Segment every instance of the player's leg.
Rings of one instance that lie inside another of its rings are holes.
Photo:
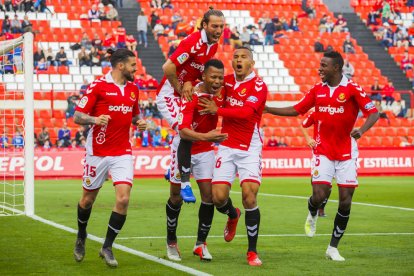
[[[210,151],[197,154],[193,156],[191,161],[192,165],[192,171],[193,175],[196,180],[199,187],[201,199],[198,216],[199,220],[198,226],[197,239],[196,243],[193,249],[193,254],[199,256],[201,260],[211,261],[212,257],[208,250],[206,240],[211,228],[214,212],[214,205],[212,199],[212,186],[211,181],[213,176],[213,172],[215,161],[214,151]]]
[[[167,256],[170,260],[177,261],[181,261],[181,255],[178,247],[177,240],[176,232],[178,225],[179,214],[180,214],[182,203],[182,199],[180,193],[181,190],[180,183],[174,182],[173,175],[170,178],[170,196],[167,202],[166,206],[167,228]]]
[[[337,248],[340,241],[346,229],[349,219],[352,201],[352,199],[355,189],[358,185],[356,169],[357,169],[356,160],[351,159],[346,161],[336,161],[336,174],[337,184],[339,188],[339,202],[338,211],[335,217],[331,240],[326,253],[326,257],[332,260],[337,261],[344,261],[345,259],[339,253]]]
[[[325,217],[327,216],[325,212],[325,206],[327,205],[331,192],[332,188],[331,190],[330,188],[327,196],[321,205],[318,210],[318,216],[321,217]]]
[[[185,203],[195,203],[196,199],[192,190],[190,181],[191,169],[191,154],[192,142],[187,140],[180,139],[179,144],[177,151],[178,163],[181,179],[181,195]]]
[[[214,205],[219,212],[228,215],[228,220],[224,232],[224,237],[225,241],[230,242],[235,237],[237,225],[241,213],[239,209],[234,207],[231,199],[229,196],[230,189],[236,175],[236,166],[233,159],[233,149],[219,145],[219,149],[216,157],[216,161],[213,174],[212,187],[212,196]]]
[[[83,191],[82,196],[78,204],[77,209],[78,232],[75,244],[74,255],[75,260],[79,262],[82,261],[85,255],[85,245],[87,234],[87,226],[91,213],[93,204],[97,196],[97,195],[105,180],[105,176],[108,170],[108,166],[107,159],[104,157],[86,155],[85,159],[83,181]]]
[[[115,267],[119,264],[113,256],[112,247],[113,243],[116,237],[121,230],[126,220],[127,213],[132,185],[133,177],[133,160],[131,155],[124,155],[120,156],[110,157],[110,171],[115,189],[116,197],[116,202],[109,219],[106,237],[99,255],[105,259],[106,264],[111,267]]]
[[[313,156],[312,165],[312,196],[308,200],[308,210],[309,212],[305,224],[305,234],[309,237],[313,237],[316,232],[316,226],[318,215],[318,208],[322,205],[324,200],[328,197],[329,192],[331,188],[331,183],[334,176],[335,171],[334,162],[322,155],[317,156]]]

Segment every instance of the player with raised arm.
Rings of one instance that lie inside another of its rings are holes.
[[[313,137],[310,137],[308,133],[307,128],[311,128],[310,127],[315,125],[314,113],[313,109],[306,117],[305,119],[299,127],[299,128],[303,135],[305,139],[308,146],[312,149],[316,146],[316,142]],[[331,193],[331,188],[328,193],[327,197],[323,202],[321,206],[319,206],[318,211],[318,216],[321,217],[326,217],[325,208],[326,204],[327,204],[329,197]]]
[[[126,49],[119,49],[112,53],[110,60],[113,69],[104,76],[96,80],[90,84],[85,94],[80,100],[74,115],[74,122],[81,125],[93,125],[88,134],[86,145],[86,153],[83,178],[83,193],[77,208],[78,233],[74,251],[75,260],[79,262],[83,260],[85,253],[85,243],[87,235],[86,229],[93,205],[100,189],[104,183],[107,173],[111,174],[116,195],[116,202],[109,220],[106,237],[99,254],[109,267],[115,267],[119,264],[113,256],[112,245],[117,235],[125,222],[128,208],[130,193],[133,181],[133,163],[131,146],[129,135],[131,123],[136,124],[140,130],[146,130],[146,120],[139,119],[138,88],[133,82],[136,69],[136,58],[133,52]]]
[[[174,137],[171,146],[171,160],[170,177],[171,189],[170,194],[180,193],[183,198],[184,202],[196,202],[190,183],[191,147],[191,141],[184,140],[180,143],[180,137],[178,134],[177,123],[178,117],[180,110],[180,96],[191,100],[194,82],[199,80],[204,69],[204,63],[212,58],[216,53],[218,46],[217,44],[222,34],[224,26],[224,16],[222,12],[211,8],[203,16],[199,30],[186,37],[162,67],[165,75],[158,89],[156,101],[159,110],[168,123],[177,133]],[[167,204],[167,214],[168,212],[168,205],[177,210],[181,207],[171,204]],[[181,190],[173,187],[180,184]]]
[[[250,49],[245,47],[240,47],[234,51],[232,62],[233,74],[225,76],[224,85],[225,102],[223,107],[217,107],[215,102],[204,98],[200,98],[201,105],[205,108],[201,111],[219,115],[223,117],[222,132],[228,134],[228,139],[222,142],[218,150],[213,176],[212,185],[213,202],[218,211],[229,216],[224,232],[224,238],[228,243],[234,238],[238,221],[241,214],[239,208],[234,208],[229,193],[233,182],[238,172],[242,193],[242,202],[245,209],[245,221],[248,239],[247,263],[252,266],[259,266],[263,263],[259,258],[256,251],[260,222],[260,212],[257,203],[257,195],[261,182],[262,171],[261,158],[263,144],[259,129],[262,114],[265,104],[268,90],[266,84],[253,72],[254,64],[253,55]]]
[[[199,217],[197,240],[193,250],[193,254],[199,256],[201,260],[210,261],[212,257],[207,248],[206,240],[211,227],[214,213],[214,207],[212,199],[211,187],[211,183],[215,161],[214,146],[213,142],[220,142],[227,138],[227,134],[221,134],[216,128],[218,119],[218,115],[204,114],[200,114],[201,107],[198,104],[200,98],[204,98],[213,99],[218,105],[222,105],[224,98],[222,94],[222,88],[224,76],[224,65],[220,60],[212,59],[205,63],[201,82],[195,86],[193,96],[191,101],[182,100],[181,112],[178,126],[180,135],[182,138],[193,142],[191,153],[191,165],[192,173],[198,184],[201,196],[201,200],[198,217]],[[177,244],[176,229],[174,227],[168,230],[167,243],[167,251],[169,259],[180,261],[180,258]],[[182,202],[181,198],[178,194],[171,200],[175,202]]]
[[[316,145],[313,149],[312,184],[313,192],[308,201],[309,212],[305,225],[306,236],[313,237],[316,231],[317,211],[327,196],[332,185],[332,179],[336,177],[339,193],[339,207],[334,222],[334,226],[330,243],[326,251],[326,258],[336,261],[344,261],[337,248],[341,238],[344,233],[349,219],[353,193],[358,184],[357,175],[357,162],[358,150],[356,141],[375,124],[379,117],[378,111],[365,92],[359,85],[348,79],[341,73],[344,61],[340,53],[334,51],[325,53],[320,62],[319,72],[322,82],[315,85],[297,105],[281,108],[274,108],[266,107],[267,112],[275,115],[286,116],[295,116],[306,113],[310,108],[315,107],[314,119],[315,123],[315,136]],[[368,116],[361,128],[353,128],[360,110]]]

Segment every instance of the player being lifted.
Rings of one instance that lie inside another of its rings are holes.
[[[228,243],[233,239],[236,233],[236,227],[241,213],[239,209],[234,207],[228,193],[238,172],[242,193],[242,200],[245,211],[245,221],[248,239],[247,261],[250,266],[260,266],[262,263],[256,252],[260,221],[260,212],[257,203],[257,195],[261,181],[261,165],[262,141],[259,130],[261,117],[265,104],[268,90],[266,85],[253,71],[254,64],[253,55],[250,49],[245,47],[240,47],[234,51],[232,62],[234,74],[225,76],[224,81],[225,107],[217,107],[215,102],[204,98],[200,98],[201,105],[205,108],[201,111],[223,116],[222,132],[228,134],[228,139],[222,142],[218,150],[213,176],[212,185],[213,202],[219,212],[229,216],[224,232],[224,238]]]
[[[117,235],[125,222],[133,179],[133,162],[129,135],[131,123],[136,124],[141,131],[146,129],[146,121],[139,119],[138,88],[133,82],[136,69],[136,58],[133,52],[126,49],[119,49],[112,53],[110,60],[113,70],[91,83],[85,94],[80,100],[74,115],[74,122],[81,125],[93,125],[88,134],[86,146],[86,153],[83,178],[83,193],[77,208],[78,232],[74,252],[75,260],[79,262],[83,260],[85,253],[85,242],[87,235],[86,229],[93,204],[104,182],[108,172],[111,174],[116,195],[116,202],[109,220],[106,237],[102,248],[99,254],[109,266],[116,267],[118,263],[112,254],[112,245]]]
[[[197,240],[193,250],[194,255],[198,255],[200,259],[210,261],[212,257],[207,248],[206,239],[211,227],[214,211],[214,207],[212,199],[211,183],[215,161],[214,146],[213,142],[220,142],[227,138],[227,134],[221,134],[216,128],[218,119],[218,115],[202,114],[198,111],[202,108],[198,104],[200,98],[214,99],[220,107],[224,99],[221,89],[223,84],[224,74],[224,66],[222,62],[216,59],[212,59],[205,63],[202,78],[203,82],[197,84],[191,101],[182,100],[181,113],[179,119],[179,133],[182,138],[193,142],[191,153],[191,166],[193,175],[196,180],[200,190],[201,200],[199,211],[199,218]],[[168,220],[167,222],[168,226],[175,224],[172,228],[168,227],[167,245],[167,255],[169,259],[178,261],[181,260],[177,244],[176,229],[176,225],[178,221],[179,210],[175,211],[167,209]],[[171,201],[176,205],[182,201],[180,196],[177,194],[171,197]]]
[[[339,206],[334,222],[334,226],[330,243],[326,251],[326,257],[335,261],[344,261],[337,248],[340,240],[344,233],[349,219],[353,193],[358,184],[357,175],[357,162],[358,150],[356,141],[368,130],[373,126],[379,117],[378,111],[365,92],[360,86],[345,77],[342,73],[344,61],[340,53],[334,51],[325,53],[320,62],[319,72],[322,82],[315,85],[297,105],[281,108],[274,108],[266,107],[267,112],[275,115],[286,116],[295,116],[306,113],[310,108],[315,107],[314,119],[315,127],[314,137],[317,145],[313,148],[312,184],[313,192],[308,201],[309,212],[305,225],[306,236],[313,237],[316,231],[317,211],[319,207],[328,196],[332,183],[332,178],[336,177],[339,193]],[[368,117],[361,128],[353,128],[360,108]]]
[[[224,26],[224,16],[222,11],[211,9],[204,14],[198,31],[191,34],[183,40],[175,51],[165,63],[162,67],[165,75],[158,89],[156,101],[159,110],[171,127],[177,131],[171,144],[171,155],[170,180],[171,186],[170,191],[170,195],[180,194],[185,202],[195,202],[195,197],[191,189],[190,178],[191,141],[181,140],[178,134],[177,123],[178,117],[180,110],[180,96],[191,100],[194,82],[200,79],[204,68],[204,63],[209,60],[215,55],[218,46],[217,44],[222,34]],[[169,199],[167,206],[177,210],[180,206],[172,205]]]

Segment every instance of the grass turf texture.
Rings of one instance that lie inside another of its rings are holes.
[[[329,241],[338,202],[329,202],[326,208],[327,218],[318,218],[317,234],[329,234],[306,238],[303,229],[307,211],[307,200],[303,198],[292,198],[270,195],[309,196],[311,192],[308,178],[265,178],[259,193],[258,201],[262,215],[258,245],[258,252],[264,264],[258,268],[249,267],[245,259],[247,240],[243,214],[240,220],[236,238],[230,243],[226,243],[222,238],[226,217],[216,211],[208,243],[213,259],[211,263],[200,262],[192,253],[196,237],[178,237],[183,260],[180,264],[215,275],[233,275],[249,273],[250,275],[343,274],[368,275],[388,274],[409,275],[414,271],[414,235],[398,235],[352,236],[351,233],[414,233],[414,211],[358,205],[353,205],[347,230],[339,246],[340,253],[347,259],[342,263],[328,261],[323,257]],[[81,263],[75,263],[72,254],[75,239],[75,235],[32,220],[23,216],[0,217],[0,275],[39,273],[62,275],[101,274],[109,270],[97,256],[101,244],[87,240],[85,260]],[[127,220],[116,243],[162,258],[166,258],[165,241],[166,230],[165,205],[169,192],[169,185],[163,179],[137,179],[134,185]],[[80,180],[40,180],[35,183],[36,214],[41,217],[76,229],[76,207],[82,191]],[[414,177],[360,177],[360,186],[353,197],[355,202],[414,208]],[[179,275],[184,273],[115,249],[114,253],[120,265],[110,273],[126,275]],[[105,237],[109,216],[115,200],[115,196],[111,183],[106,181],[94,206],[88,228],[88,232],[100,237]],[[198,190],[194,188],[198,202],[194,205],[183,205],[179,221],[178,236],[196,236],[197,231],[199,199]],[[240,189],[235,183],[231,196],[236,207],[242,207]],[[297,234],[302,236],[263,236],[267,234]],[[330,199],[337,199],[337,189],[335,185]]]

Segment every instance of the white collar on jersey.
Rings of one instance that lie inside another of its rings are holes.
[[[237,82],[236,75],[234,72],[234,77],[236,81],[234,88],[235,89],[243,83],[247,82],[254,78],[255,76],[256,78],[256,75],[254,71],[253,71],[247,76],[246,76],[244,80],[239,82],[238,80]]]
[[[109,71],[105,76],[105,79],[107,83],[112,83],[117,86],[120,90],[122,95],[124,96],[124,88],[125,88],[127,83],[123,84],[125,85],[120,85],[116,83],[115,82],[113,78],[111,73],[112,71],[113,70]]]
[[[348,78],[344,75],[342,75],[342,77],[341,81],[338,86],[345,86],[345,88],[348,84]],[[327,82],[325,82],[321,84],[324,86],[329,86]]]
[[[201,38],[203,42],[204,43],[208,44],[208,38],[205,30],[203,29],[199,32],[201,32]]]

